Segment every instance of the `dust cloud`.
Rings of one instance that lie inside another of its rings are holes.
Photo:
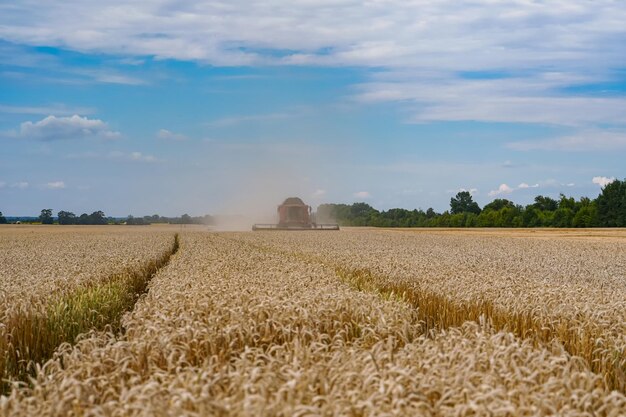
[[[254,223],[278,223],[277,207],[288,197],[300,197],[306,204],[310,205],[315,209],[315,203],[313,196],[315,188],[309,175],[311,171],[305,167],[308,163],[297,165],[294,161],[286,160],[281,161],[276,158],[269,158],[256,162],[247,167],[238,169],[236,174],[230,178],[230,188],[225,198],[219,203],[215,218],[215,225],[213,229],[219,231],[250,231]]]

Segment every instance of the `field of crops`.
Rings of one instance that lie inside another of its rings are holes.
[[[610,386],[624,391],[626,387],[626,239],[626,233],[601,231],[587,236],[579,232],[570,232],[572,239],[562,232],[477,232],[417,231],[407,232],[363,230],[354,229],[351,233],[342,233],[331,239],[318,235],[274,234],[260,239],[255,235],[243,235],[239,237],[252,244],[311,258],[334,266],[339,274],[357,287],[403,295],[424,313],[423,319],[437,328],[459,325],[469,319],[478,320],[481,315],[488,316],[499,329],[507,329],[524,338],[548,343],[556,336],[570,352],[586,359],[598,373],[605,375]]]
[[[16,226],[3,226],[0,230],[0,309],[0,320],[8,309],[15,309],[18,305],[31,307],[40,304],[46,299],[63,294],[71,293],[78,286],[88,285],[95,280],[101,280],[127,269],[137,268],[149,259],[155,259],[168,249],[174,231],[154,228],[146,229],[142,228],[112,229],[106,226],[86,228],[74,227]]]
[[[181,248],[155,271],[146,292],[122,318],[119,328],[85,334],[73,345],[64,343],[29,383],[15,386],[0,399],[0,416],[59,415],[238,415],[261,416],[348,415],[595,415],[618,416],[626,414],[625,378],[626,318],[626,232],[594,236],[529,236],[523,232],[499,233],[471,233],[432,231],[349,230],[338,232],[211,233],[204,230],[147,229],[129,234],[114,227],[90,233],[95,242],[115,241],[114,247],[134,247],[133,259],[145,259],[169,249],[176,231]],[[88,255],[95,248],[82,244],[83,259],[44,274],[41,286],[48,286],[81,263],[99,262]],[[113,271],[105,261],[87,270],[84,280],[100,279]],[[9,259],[1,271],[19,271],[21,263]],[[111,249],[110,256],[122,265],[124,250]],[[27,245],[25,235],[14,234],[14,246]],[[29,283],[36,286],[36,270],[31,269]],[[32,238],[46,240],[45,232],[35,232]],[[72,242],[75,234],[54,238]],[[89,302],[108,302],[106,295]]]
[[[174,232],[163,228],[140,229],[96,227],[3,226],[0,230],[0,378],[6,379],[16,375],[23,379],[29,360],[41,361],[48,358],[60,343],[72,340],[79,334],[92,328],[102,328],[113,321],[129,306],[134,304],[135,295],[128,292],[129,288],[139,289],[151,272],[164,262],[171,249]],[[6,384],[2,382],[0,393],[7,390]]]

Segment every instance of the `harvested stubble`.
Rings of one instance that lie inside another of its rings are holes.
[[[1,290],[5,301],[0,318],[0,377],[3,381],[0,385],[0,394],[9,390],[12,381],[25,381],[35,366],[51,358],[55,349],[64,342],[73,342],[79,334],[109,326],[114,329],[118,326],[121,315],[132,307],[156,270],[166,264],[178,245],[177,237],[172,238],[172,233],[130,234],[128,229],[102,229],[96,230],[76,229],[73,234],[48,228],[32,233],[11,235],[3,244],[10,241],[16,246],[6,245],[2,273],[20,271],[13,262],[22,255],[20,251],[27,247],[39,254],[34,264],[46,265],[46,255],[51,262],[58,257],[72,261],[65,272],[57,262],[49,269],[34,270],[31,265],[23,270],[35,273],[24,279],[26,288],[34,289],[32,296],[39,294],[39,298],[26,304],[20,296],[19,281],[15,282],[5,275],[0,275]],[[73,275],[69,272],[82,262],[84,264],[79,274]],[[51,244],[55,248],[49,252],[45,251]],[[40,287],[35,285],[38,276]],[[108,258],[102,255],[100,251],[108,254]],[[90,256],[93,249],[97,252]]]
[[[550,232],[543,232],[541,239],[531,238],[529,233],[500,232],[494,236],[487,233],[451,233],[447,231],[399,232],[350,230],[330,239],[318,234],[302,234],[242,235],[238,237],[255,245],[301,257],[309,257],[335,266],[338,275],[355,287],[401,298],[418,307],[427,327],[443,328],[460,325],[467,320],[477,320],[482,316],[488,317],[496,328],[508,330],[537,344],[558,340],[572,354],[582,357],[596,373],[602,374],[608,387],[624,392],[626,388],[626,241],[624,232],[601,238],[594,236],[587,241],[578,233],[575,240],[570,240],[561,232],[558,239],[549,239]]]
[[[102,415],[119,416],[212,415],[285,416],[320,415],[537,415],[544,414],[617,416],[626,409],[626,398],[618,392],[608,392],[600,377],[589,371],[583,362],[572,358],[557,346],[538,348],[507,333],[490,331],[489,327],[470,324],[425,336],[416,309],[406,303],[383,299],[372,293],[355,291],[336,277],[333,267],[285,256],[238,241],[240,235],[184,233],[178,255],[152,279],[147,296],[139,300],[134,311],[124,317],[125,336],[93,333],[74,346],[63,346],[55,360],[47,363],[31,387],[13,391],[10,397],[0,399],[0,415]]]

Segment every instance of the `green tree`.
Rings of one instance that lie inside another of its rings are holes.
[[[473,201],[471,194],[467,191],[462,191],[457,193],[455,197],[451,198],[450,203],[451,211],[450,209],[451,214],[465,213],[469,213],[480,214],[481,210],[477,203]]]
[[[342,225],[351,225],[351,216],[350,212],[351,206],[344,204],[321,204],[318,208],[316,214],[316,218],[318,223],[331,223],[336,222]]]
[[[606,227],[626,227],[626,179],[623,181],[616,180],[608,184],[603,188],[601,193],[596,200],[599,225]]]
[[[575,215],[573,210],[569,208],[565,207],[559,207],[554,213],[551,224],[554,227],[564,227],[562,228],[572,227],[573,220]]]
[[[591,203],[589,204],[583,205],[579,208],[574,217],[572,223],[572,227],[593,227],[598,225],[597,211],[595,203]]]
[[[88,224],[95,225],[106,225],[108,222],[104,212],[100,211],[96,211],[89,215],[88,218]]]
[[[497,227],[501,217],[499,210],[493,210],[486,208],[481,212],[476,221],[476,226],[481,227]]]
[[[448,226],[451,227],[463,227],[465,224],[465,217],[466,213],[462,211],[462,213],[453,214],[449,217]]]
[[[43,224],[53,224],[53,222],[52,209],[42,209],[39,217],[39,221]]]
[[[61,225],[72,225],[77,223],[77,218],[75,214],[71,212],[65,211],[64,212],[63,210],[58,212],[58,223]]]
[[[531,205],[526,208],[522,217],[523,221],[523,227],[539,227],[543,226],[542,216],[542,212],[538,209]]]
[[[352,204],[350,211],[352,216],[356,218],[357,217],[365,218],[367,217],[374,212],[378,212],[376,210],[368,204],[363,202],[359,202],[361,203],[356,203]]]
[[[560,198],[558,204],[558,208],[563,209],[561,208],[568,209],[569,209],[573,211],[576,211],[577,205],[575,199],[572,197],[567,198],[564,194],[560,193]]]
[[[514,208],[515,207],[514,203],[506,199],[496,199],[494,200],[483,207],[483,211],[493,210],[494,211],[498,211],[506,207],[510,208]]]
[[[464,218],[465,216],[464,223],[464,227],[476,227],[477,225],[477,221],[478,217],[479,216],[474,213],[465,213]]]
[[[2,212],[0,212],[0,224],[7,224],[7,220],[6,217],[3,216]]]
[[[136,218],[131,215],[129,215],[126,220],[126,224],[129,225],[141,225],[150,224],[145,222],[144,218]]]
[[[539,195],[539,196],[535,197],[533,206],[538,209],[542,211],[555,211],[558,207],[558,202],[555,200],[549,197]]]

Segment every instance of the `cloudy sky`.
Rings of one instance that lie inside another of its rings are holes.
[[[153,214],[170,215],[228,212],[278,204],[287,195],[299,195],[308,203],[365,201],[380,209],[397,207],[445,210],[457,190],[470,190],[481,205],[501,196],[526,205],[538,194],[595,197],[607,180],[626,177],[626,5],[621,1],[427,0],[163,1],[17,1],[0,3],[0,210],[6,215],[30,215],[47,207],[85,213],[100,209],[113,216]]]

